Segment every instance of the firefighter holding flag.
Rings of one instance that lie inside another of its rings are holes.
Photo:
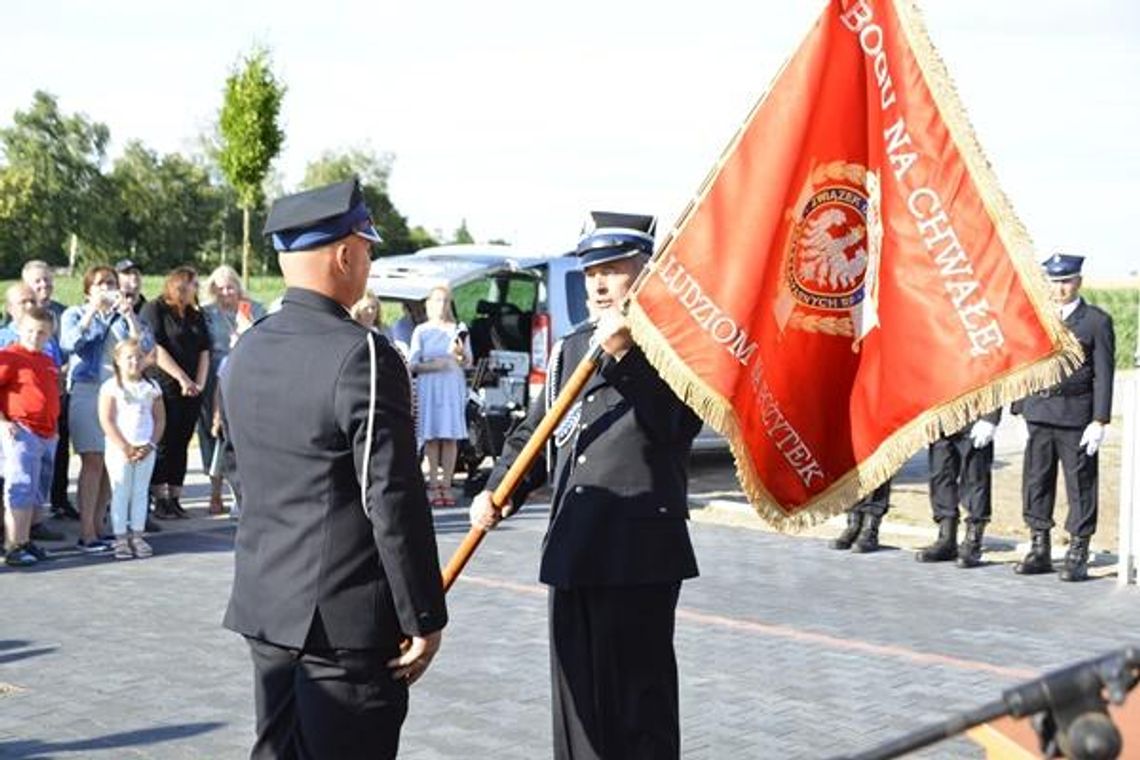
[[[547,394],[533,401],[526,419],[511,432],[485,490],[471,504],[472,523],[490,530],[504,514],[492,506],[491,495],[517,457],[572,370],[595,344],[605,353],[578,398],[512,498],[515,505],[548,479],[553,489],[550,521],[543,545],[539,580],[548,585],[554,748],[555,758],[678,758],[680,751],[677,669],[673,645],[675,610],[682,580],[698,575],[688,531],[688,464],[692,441],[701,428],[700,418],[675,396],[631,338],[620,309],[653,248],[653,217],[594,212],[577,248],[585,274],[590,321],[564,338],[553,352]]]

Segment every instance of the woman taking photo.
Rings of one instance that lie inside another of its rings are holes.
[[[154,376],[162,390],[166,411],[166,427],[157,448],[157,457],[151,481],[151,492],[155,502],[155,518],[167,519],[187,516],[179,501],[187,467],[187,449],[199,417],[200,395],[208,379],[210,340],[205,319],[197,304],[198,279],[194,268],[182,266],[173,270],[166,278],[162,295],[146,304],[140,316],[152,329],[156,346],[156,369]]]
[[[77,499],[80,516],[80,537],[77,547],[84,552],[104,552],[110,547],[98,540],[98,528],[102,523],[110,497],[110,484],[104,468],[105,439],[98,417],[98,393],[103,383],[113,375],[112,357],[115,346],[127,337],[138,340],[143,351],[149,353],[154,347],[152,332],[135,316],[130,303],[119,295],[116,272],[110,267],[97,265],[86,272],[83,281],[84,303],[66,309],[61,319],[61,348],[72,355],[68,377],[70,434],[73,447],[80,457],[81,465],[77,488]]]
[[[201,408],[197,425],[198,438],[204,469],[210,474],[218,439],[212,433],[214,414],[214,400],[218,369],[240,335],[266,313],[262,305],[248,298],[243,288],[238,274],[231,266],[223,265],[213,270],[206,283],[203,310],[210,336],[210,354],[207,381],[201,396]],[[222,495],[222,476],[211,475],[209,514],[221,514],[224,510]]]
[[[458,441],[467,437],[465,414],[467,388],[463,369],[470,363],[471,351],[465,330],[452,320],[451,295],[447,286],[437,286],[431,290],[426,301],[427,321],[417,326],[412,333],[408,368],[416,375],[416,395],[418,404],[417,429],[418,439],[428,459],[429,471],[427,479],[429,502],[434,507],[455,506],[452,484],[458,450]]]

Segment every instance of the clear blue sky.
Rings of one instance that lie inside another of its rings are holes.
[[[476,239],[502,238],[541,249],[571,246],[587,209],[648,210],[671,224],[821,4],[792,0],[539,3],[503,0],[473,3],[456,0],[326,0],[320,3],[201,0],[189,2],[17,0],[5,4],[0,51],[0,120],[28,105],[36,88],[55,93],[63,108],[109,124],[113,154],[133,137],[160,151],[192,151],[215,119],[225,75],[254,41],[270,46],[277,71],[289,87],[283,113],[288,143],[277,165],[287,187],[298,181],[306,163],[325,150],[359,146],[395,153],[392,198],[413,224],[451,232],[465,216]],[[946,61],[999,180],[1043,254],[1063,246],[1089,254],[1087,273],[1093,278],[1117,278],[1140,268],[1132,223],[1140,193],[1140,5],[1133,0],[927,0],[921,2],[932,37]]]

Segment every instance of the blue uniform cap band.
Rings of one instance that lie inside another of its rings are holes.
[[[355,234],[374,243],[380,243],[381,239],[372,222],[369,211],[364,203],[360,202],[347,212],[302,229],[283,230],[272,233],[272,244],[276,251],[283,252],[309,250],[337,241],[351,234]]]
[[[645,233],[630,229],[602,228],[595,230],[581,239],[576,250],[583,267],[587,267],[640,254],[652,255],[653,237]]]

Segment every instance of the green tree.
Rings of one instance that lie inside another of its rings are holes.
[[[408,227],[406,218],[397,211],[388,194],[387,186],[393,160],[392,155],[387,153],[379,155],[364,149],[354,148],[344,152],[327,151],[306,167],[302,188],[306,189],[346,180],[354,176],[359,177],[366,204],[384,241],[375,247],[380,256],[410,252],[424,246],[416,244]]]
[[[204,163],[192,161],[176,153],[160,157],[139,142],[131,141],[115,164],[110,175],[118,210],[115,226],[118,245],[147,271],[160,272],[181,264],[192,263],[208,264],[204,254],[220,233],[224,220],[225,196],[221,188],[211,184],[208,170]]]
[[[108,245],[105,211],[106,185],[101,169],[109,139],[109,128],[80,114],[68,115],[61,113],[55,96],[37,90],[29,110],[15,112],[12,125],[0,130],[3,164],[0,168],[0,249],[0,268],[5,276],[12,276],[26,258],[41,258],[54,263],[66,262],[65,243],[73,233],[86,243],[97,248]]]
[[[263,184],[273,160],[279,153],[284,141],[284,133],[278,125],[280,106],[286,90],[285,86],[278,82],[271,69],[268,50],[256,47],[244,60],[241,66],[235,66],[226,81],[224,100],[219,117],[220,148],[218,162],[227,180],[236,192],[243,212],[242,241],[242,278],[248,285],[250,244],[250,219],[252,210],[264,204]]]
[[[455,231],[451,242],[454,244],[470,244],[476,242],[468,229],[466,219],[463,219],[460,226]]]

